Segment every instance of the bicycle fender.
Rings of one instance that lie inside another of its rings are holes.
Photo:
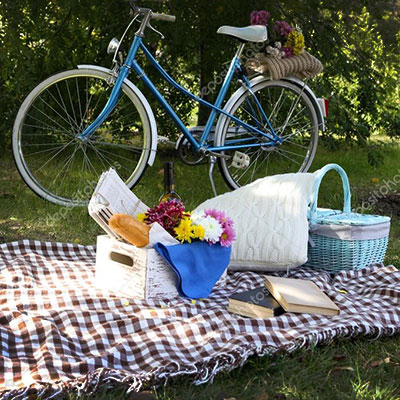
[[[132,83],[129,79],[125,79],[124,83],[132,90],[142,103],[148,116],[150,124],[151,134],[151,150],[148,162],[148,165],[152,166],[154,162],[157,150],[157,136],[158,138],[157,126],[153,111],[150,105],[145,97],[138,87]],[[95,65],[81,65],[77,65],[77,69],[90,69],[100,71],[106,73],[111,76],[114,76],[110,69]]]

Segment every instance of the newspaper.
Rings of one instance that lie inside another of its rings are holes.
[[[101,175],[97,185],[88,206],[89,215],[112,237],[120,239],[120,237],[109,228],[108,222],[112,215],[121,213],[135,216],[138,214],[146,212],[148,208],[127,186],[122,180],[114,169],[110,168],[111,169]]]
[[[103,229],[110,237],[125,241],[109,227],[109,221],[113,214],[127,214],[135,217],[139,214],[144,213],[150,208],[140,200],[127,186],[122,180],[114,169],[112,168],[100,176],[98,183],[90,200],[88,207],[89,214]],[[174,238],[162,227],[157,223],[153,223],[149,235],[149,243],[145,248],[152,248],[156,242],[160,242],[166,245],[178,244],[178,241]]]

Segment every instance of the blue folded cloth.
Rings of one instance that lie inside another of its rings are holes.
[[[161,243],[156,243],[154,248],[171,266],[175,272],[178,278],[177,289],[180,295],[191,298],[204,298],[208,297],[216,283],[222,275],[229,264],[231,252],[231,247],[222,247],[219,243],[210,245],[206,242],[197,242],[165,246]]]

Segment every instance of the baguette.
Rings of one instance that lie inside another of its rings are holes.
[[[138,220],[134,217],[126,214],[115,214],[110,218],[109,223],[110,228],[117,234],[131,244],[138,247],[142,247],[146,246],[149,242],[149,232],[151,228],[150,226]]]

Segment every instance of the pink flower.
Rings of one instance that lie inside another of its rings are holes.
[[[214,209],[207,209],[209,210],[204,210],[204,214],[207,218],[208,215],[218,221],[222,229],[222,232],[219,238],[219,240],[222,246],[229,247],[236,238],[235,231],[233,226],[234,224],[233,220],[226,216],[225,212]]]
[[[285,53],[284,54],[283,58],[287,58],[293,56],[293,53],[291,48],[289,47],[285,47],[281,50]]]
[[[232,227],[233,229],[234,221],[228,217],[225,217],[224,221],[222,221],[223,228],[228,227]]]
[[[210,216],[214,218],[220,222],[222,222],[223,218],[225,218],[225,214],[223,211],[219,211],[215,209],[207,209],[209,210],[204,210],[204,215],[206,216]]]
[[[221,246],[225,247],[229,247],[236,238],[235,232],[232,226],[226,226],[224,230],[222,234],[221,233],[220,242]]]

